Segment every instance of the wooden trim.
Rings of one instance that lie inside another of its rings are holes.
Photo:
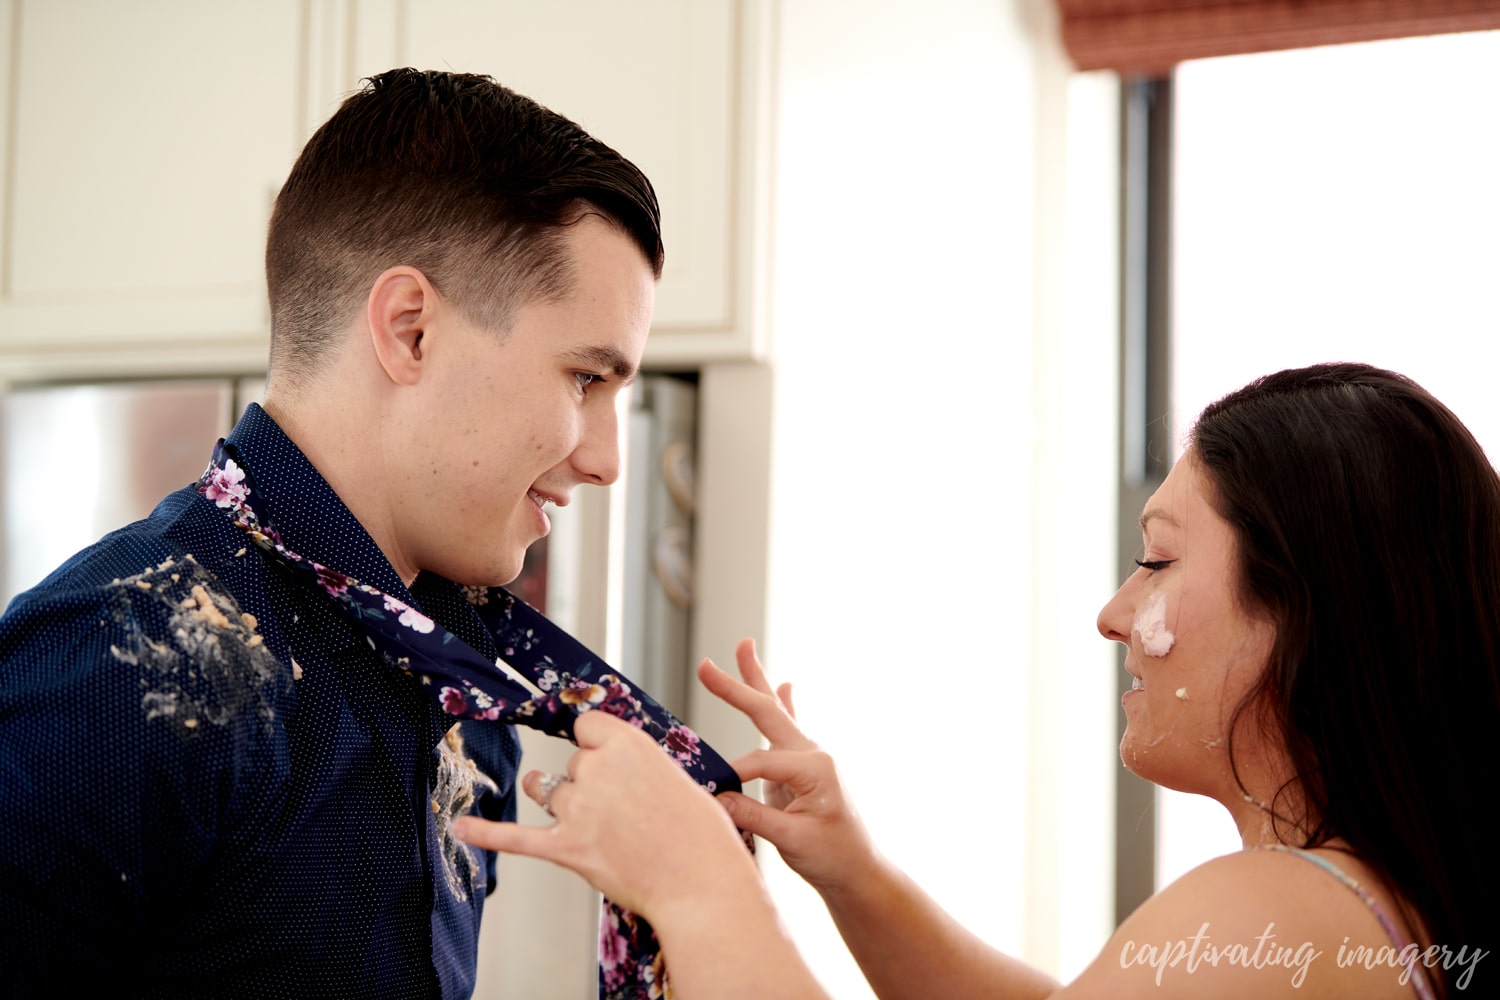
[[[1062,41],[1077,70],[1111,69],[1128,76],[1165,76],[1181,60],[1404,37],[1500,29],[1500,0],[1056,0],[1062,17]]]

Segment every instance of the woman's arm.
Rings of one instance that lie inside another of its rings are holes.
[[[956,923],[908,878],[878,854],[840,786],[832,760],[798,730],[790,710],[790,691],[772,692],[748,639],[736,651],[745,683],[730,677],[705,660],[698,674],[708,688],[751,717],[772,745],[734,762],[743,779],[766,778],[766,804],[733,792],[715,799],[689,778],[645,732],[602,712],[586,712],[574,726],[579,749],[569,761],[569,781],[555,789],[549,803],[558,821],[548,828],[464,818],[454,828],[461,838],[480,847],[542,858],[575,871],[618,904],[647,918],[658,934],[677,996],[689,998],[826,998],[785,931],[735,823],[776,843],[784,858],[820,891],[856,958],[881,997],[1041,997],[1057,987],[1052,980],[992,949]],[[532,771],[523,778],[523,790],[536,800],[540,775]]]
[[[749,639],[741,641],[736,652],[742,682],[704,661],[698,677],[711,692],[749,717],[769,742],[770,749],[751,752],[733,763],[743,780],[764,779],[765,803],[731,792],[719,797],[736,825],[775,844],[784,861],[820,893],[840,933],[877,995],[883,998],[1015,998],[1025,1000],[1047,996],[1059,987],[1051,977],[994,949],[959,924],[904,873],[880,854],[843,790],[833,759],[802,733],[796,723],[788,684],[773,692]]]
[[[1374,956],[1387,942],[1378,921],[1351,891],[1301,860],[1270,851],[1247,851],[1206,863],[1151,898],[1125,922],[1080,977],[1063,989],[1047,975],[996,951],[962,927],[875,848],[839,782],[833,760],[800,732],[792,715],[789,690],[772,691],[748,641],[737,650],[743,683],[705,662],[698,672],[705,686],[748,715],[772,744],[734,762],[742,778],[766,780],[765,803],[732,792],[715,799],[691,780],[648,735],[602,712],[589,712],[574,727],[580,748],[568,765],[573,781],[558,787],[550,802],[558,823],[539,829],[466,817],[454,827],[462,838],[479,846],[539,857],[573,869],[622,906],[650,919],[663,946],[677,996],[697,1000],[743,998],[827,999],[784,930],[735,824],[776,844],[785,860],[818,890],[865,975],[881,998],[1073,998],[1077,1000],[1163,1000],[1367,997],[1394,1000],[1411,995],[1400,968],[1344,962],[1344,952],[1357,946]],[[527,794],[537,799],[539,774],[531,772],[522,781]]]
[[[661,945],[676,996],[687,998],[827,1000],[780,923],[754,861],[724,810],[641,730],[600,710],[581,715],[573,732],[580,748],[568,762],[569,781],[557,786],[548,803],[558,822],[544,828],[465,817],[455,823],[455,834],[475,846],[545,859],[575,871],[615,902],[649,920]],[[539,771],[524,776],[523,789],[539,800]]]
[[[695,1000],[753,998],[826,999],[783,927],[736,825],[776,844],[786,862],[814,886],[877,995],[883,998],[1041,998],[1059,991],[1051,977],[1000,953],[966,930],[876,849],[840,783],[834,762],[796,727],[788,688],[773,692],[747,641],[736,650],[743,682],[704,662],[698,676],[711,691],[749,716],[771,744],[733,762],[743,780],[765,780],[765,802],[733,792],[715,798],[700,787],[644,732],[603,712],[586,712],[574,727],[580,750],[568,762],[570,781],[557,787],[549,802],[558,822],[545,828],[466,818],[455,827],[460,837],[479,846],[542,858],[574,870],[620,905],[648,918],[657,932],[677,996]],[[1201,924],[1210,923],[1216,940],[1249,943],[1270,918],[1291,931],[1294,914],[1321,909],[1302,901],[1288,913],[1279,912],[1297,888],[1270,876],[1280,873],[1306,880],[1305,871],[1267,870],[1265,858],[1231,858],[1206,866],[1155,897],[1127,921],[1088,970],[1061,997],[1170,1000],[1200,996],[1269,996],[1291,988],[1299,999],[1325,995],[1316,967],[1306,989],[1285,970],[1246,969],[1229,963],[1196,965],[1164,949],[1188,947]],[[538,772],[522,779],[526,794],[538,799]]]

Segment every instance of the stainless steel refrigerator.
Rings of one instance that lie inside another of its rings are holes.
[[[0,606],[39,581],[66,558],[109,531],[147,515],[164,494],[199,478],[216,439],[226,433],[243,404],[241,396],[260,392],[260,380],[212,379],[105,383],[15,388],[0,395]]]

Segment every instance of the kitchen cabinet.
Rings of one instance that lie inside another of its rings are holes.
[[[265,229],[274,195],[302,144],[364,76],[401,64],[483,73],[567,115],[641,166],[659,191],[667,255],[645,364],[663,370],[762,357],[757,310],[765,244],[759,223],[765,212],[771,2],[759,0],[569,0],[544,4],[487,0],[268,0],[251,5],[204,4],[189,0],[0,0],[0,94],[4,215],[0,244],[0,383],[125,376],[254,372],[264,368],[268,333],[262,264]]]
[[[64,378],[77,375],[174,374],[188,370],[263,366],[268,323],[260,264],[271,200],[300,143],[291,114],[300,77],[298,0],[270,0],[252,5],[199,4],[180,0],[138,0],[127,5],[85,0],[0,0],[0,21],[8,27],[0,79],[6,109],[3,247],[0,254],[0,379]]]

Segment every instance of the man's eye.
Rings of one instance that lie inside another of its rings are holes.
[[[583,372],[575,372],[574,376],[580,391],[586,391],[589,385],[603,382],[602,377],[593,373]]]

